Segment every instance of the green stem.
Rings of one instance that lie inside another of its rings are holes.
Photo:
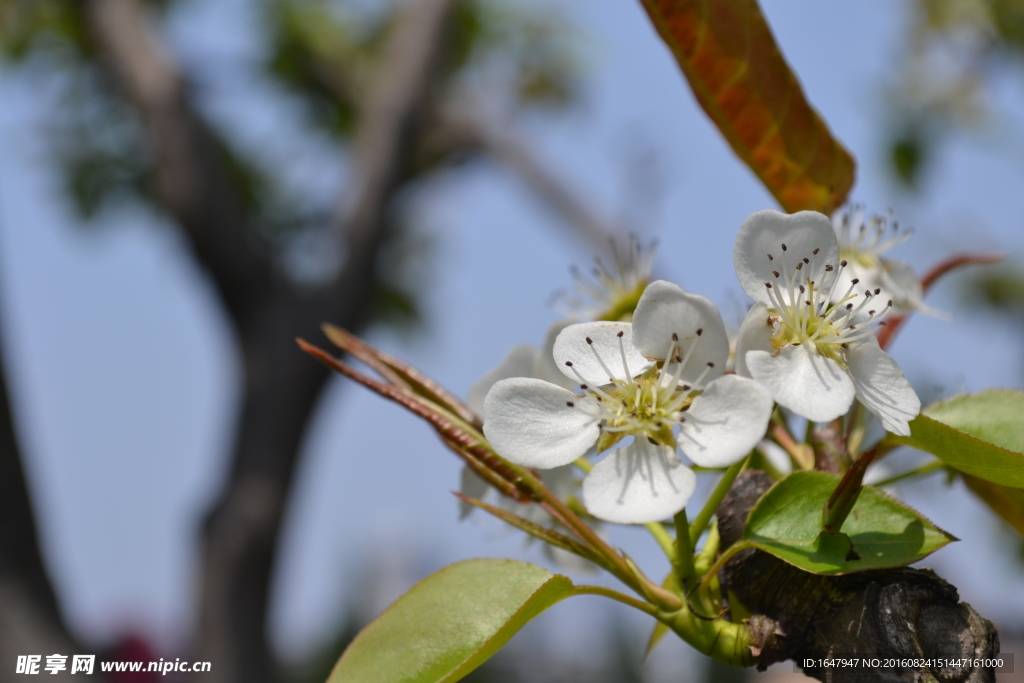
[[[574,592],[580,594],[588,594],[599,595],[622,603],[628,605],[653,616],[657,616],[658,612],[657,608],[650,604],[614,590],[606,587],[591,585],[579,585],[574,587]]]
[[[729,467],[726,471],[702,509],[689,528],[689,536],[691,543],[691,547],[694,547],[707,527],[716,511],[738,475],[749,461],[749,456]]]
[[[686,642],[700,652],[720,662],[736,667],[749,667],[756,663],[751,648],[753,641],[751,631],[746,624],[727,621],[721,618],[710,620],[696,616],[691,610],[685,608],[671,614],[664,614],[658,617]]]
[[[588,461],[585,457],[581,457],[574,461],[574,465],[585,473],[589,473],[593,469],[593,464]]]
[[[736,554],[741,551],[753,546],[750,541],[740,541],[732,545],[721,554],[718,559],[708,570],[701,579],[701,588],[706,588],[706,585],[710,578],[716,576],[728,561]]]
[[[943,469],[945,466],[944,462],[940,460],[935,460],[922,466],[910,471],[902,473],[876,483],[870,485],[880,488],[914,476],[928,474],[937,470]]]
[[[693,562],[693,550],[686,511],[685,508],[675,515],[674,520],[676,531],[675,543],[676,547],[676,561],[675,568],[680,585],[687,592],[689,582],[696,574]]]

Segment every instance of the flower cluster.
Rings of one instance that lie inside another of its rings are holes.
[[[921,405],[896,363],[879,347],[874,334],[895,305],[888,293],[897,290],[861,258],[855,267],[843,254],[832,221],[819,213],[762,211],[749,216],[740,229],[733,256],[740,284],[755,302],[741,327],[736,344],[736,374],[725,374],[730,344],[720,313],[710,300],[662,280],[647,285],[636,304],[631,322],[603,321],[559,325],[549,333],[550,355],[528,347],[514,349],[502,366],[479,382],[471,393],[471,407],[482,413],[484,434],[496,452],[517,465],[548,470],[577,463],[589,470],[582,482],[582,502],[592,516],[621,524],[662,521],[683,509],[695,489],[696,476],[679,455],[702,467],[723,468],[741,461],[764,437],[775,403],[814,422],[828,422],[848,412],[856,399],[879,418],[885,429],[905,436]],[[595,450],[606,455],[592,466],[578,459]],[[852,219],[845,217],[837,225],[850,227]]]
[[[779,404],[814,422],[830,421],[848,412],[855,398],[879,418],[885,430],[909,436],[909,423],[920,411],[920,401],[895,361],[878,346],[873,328],[884,323],[893,306],[892,299],[882,299],[880,287],[872,289],[854,276],[845,287],[842,275],[850,261],[840,258],[839,247],[831,222],[818,212],[803,212],[787,215],[774,211],[761,211],[750,216],[741,226],[734,252],[734,262],[741,287],[755,301],[741,327],[736,347],[736,372],[761,382]]]

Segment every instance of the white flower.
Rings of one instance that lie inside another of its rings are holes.
[[[901,311],[914,310],[932,315],[949,316],[926,305],[923,300],[924,294],[919,278],[908,264],[901,261],[883,258],[883,254],[907,240],[913,233],[909,230],[899,230],[898,224],[886,215],[876,215],[867,220],[863,207],[845,207],[834,212],[831,219],[839,244],[839,257],[848,263],[839,273],[839,282],[836,289],[839,293],[845,292],[853,279],[859,279],[862,288],[878,289],[881,300],[893,300],[895,309]]]
[[[539,349],[531,345],[518,345],[512,348],[497,367],[480,378],[468,390],[466,405],[478,415],[483,416],[484,399],[491,388],[497,381],[515,377],[530,377],[544,380],[568,388],[575,387],[575,382],[564,376],[554,363],[552,352],[555,340],[559,333],[573,322],[568,320],[561,320],[551,325],[547,331],[543,347]]]
[[[764,383],[779,404],[812,421],[825,423],[847,412],[855,397],[880,419],[884,428],[901,436],[910,434],[908,422],[920,412],[920,401],[896,363],[878,346],[873,330],[891,310],[893,301],[881,299],[879,287],[871,290],[854,277],[842,292],[840,273],[849,263],[840,259],[837,239],[827,216],[809,211],[788,215],[768,210],[752,214],[740,228],[734,252],[736,272],[744,291],[756,301],[742,324],[737,343],[736,372]]]
[[[596,445],[600,453],[628,435],[635,440],[597,463],[583,481],[583,501],[591,515],[616,523],[644,523],[663,519],[681,510],[695,489],[695,476],[675,452],[678,445],[698,466],[724,467],[741,460],[764,435],[773,404],[767,390],[749,379],[723,373],[729,344],[720,314],[708,299],[687,293],[674,284],[659,280],[647,287],[637,305],[632,323],[596,322],[571,325],[559,334],[552,350],[558,369],[581,384],[582,396],[543,380],[521,378],[498,381],[484,399],[484,433],[497,452],[515,464],[543,469],[568,465]]]
[[[530,345],[518,345],[513,347],[497,367],[483,376],[470,388],[467,398],[467,406],[479,415],[483,415],[484,398],[492,386],[499,380],[515,377],[529,377],[546,380],[567,388],[575,386],[575,382],[565,377],[554,364],[552,350],[556,336],[571,322],[563,320],[555,323],[548,329],[542,350]],[[579,484],[572,464],[541,472],[542,481],[555,495],[564,500],[578,493]],[[496,502],[498,507],[541,526],[549,525],[551,521],[547,513],[536,504],[519,502],[501,495]],[[595,566],[587,560],[560,548],[545,544],[544,553],[559,569],[581,573],[592,573]],[[463,466],[461,474],[460,491],[466,497],[483,500],[492,488],[468,466]],[[468,502],[459,501],[459,519],[464,519],[476,508]]]
[[[573,267],[572,274],[576,283],[575,292],[561,292],[555,297],[565,315],[576,320],[628,320],[639,298],[650,281],[654,254],[654,244],[644,247],[631,234],[628,246],[623,248],[613,240],[611,245],[613,261],[610,267],[600,258],[595,258],[595,265],[589,276]]]
[[[485,374],[471,386],[468,392],[466,404],[476,414],[482,416],[484,412],[484,399],[494,384],[503,379],[522,377],[540,379],[568,388],[575,387],[575,382],[565,377],[555,366],[552,354],[555,339],[562,330],[572,323],[563,319],[551,325],[547,331],[542,349],[529,345],[517,345],[510,350],[496,368]],[[468,467],[463,467],[460,491],[468,497],[481,499],[490,487]],[[524,514],[500,503],[503,507],[539,524],[544,523],[544,516],[535,505],[518,506],[532,511]],[[467,502],[460,501],[460,519],[465,518],[475,508]],[[564,483],[571,480],[571,476],[565,476],[559,472],[551,479],[564,488]],[[563,469],[568,473],[572,468],[567,466]]]

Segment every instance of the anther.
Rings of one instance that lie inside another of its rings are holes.
[[[714,363],[712,362],[708,362],[707,365],[708,367],[712,368],[714,367]]]
[[[768,257],[771,262],[773,260],[773,256],[771,254],[767,254]]]
[[[584,384],[581,384],[581,389],[586,390],[589,388],[588,385]]]
[[[830,264],[825,266],[825,271],[828,272],[832,272],[834,269],[834,267]]]
[[[566,402],[566,405],[569,407],[574,407],[574,403],[572,402]]]
[[[855,285],[859,283],[859,278],[855,278],[850,282]]]
[[[869,310],[868,313],[869,316],[871,316],[875,314],[877,312],[874,310]]]
[[[892,299],[887,302],[887,307],[892,307],[893,305]]]
[[[888,325],[888,322],[884,321],[879,321],[877,324],[880,326],[884,326]]]
[[[846,261],[848,260],[844,260],[840,262],[841,267],[846,267],[848,262]]]
[[[682,356],[680,355],[676,355],[674,360],[675,360],[676,363],[681,363],[682,361]]]
[[[770,289],[772,288],[772,284],[768,282],[767,282],[765,283],[764,283],[766,287]]]
[[[687,391],[691,389],[691,386],[685,384],[681,386],[681,388],[683,391]]]
[[[813,250],[812,255],[816,255],[819,253],[820,249],[818,248],[817,248]]]
[[[586,337],[586,343],[591,344],[593,344],[593,340],[589,337]]]
[[[812,305],[810,301],[809,300],[805,300],[805,304],[808,306],[810,306]]]
[[[801,270],[802,268],[803,263],[802,262],[796,264],[795,270]]]
[[[686,420],[685,417],[680,417],[679,422],[681,423],[685,423]]]
[[[799,289],[800,293],[804,293],[805,292],[805,288],[803,285],[799,285]]]
[[[853,304],[852,303],[848,303],[846,306],[846,309],[849,310],[853,308]]]
[[[619,331],[617,335],[619,338],[623,337],[624,333],[624,331]]]
[[[783,243],[782,242],[781,247],[784,250],[782,251],[787,251],[787,246]]]
[[[566,361],[565,364],[566,366],[571,367],[573,366],[573,363],[570,361]]]
[[[871,291],[869,290],[865,290],[864,294],[866,295],[864,296],[870,298],[872,295]]]
[[[772,273],[776,278],[780,277],[780,273],[778,271],[774,271],[773,269]]]
[[[703,331],[703,329],[702,328],[698,328],[696,331],[697,336],[701,336]]]
[[[876,295],[880,294],[880,288],[876,288],[873,293]]]
[[[805,258],[802,259],[805,264],[809,264],[809,259],[805,257]]]
[[[678,334],[674,332],[672,334],[672,339],[674,342],[678,342]]]

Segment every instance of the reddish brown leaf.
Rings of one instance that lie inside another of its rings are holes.
[[[854,180],[855,163],[808,102],[796,78],[778,48],[756,0],[641,0],[663,40],[674,54],[697,99],[741,159],[754,171],[787,212],[809,209],[830,213],[843,203]]]

